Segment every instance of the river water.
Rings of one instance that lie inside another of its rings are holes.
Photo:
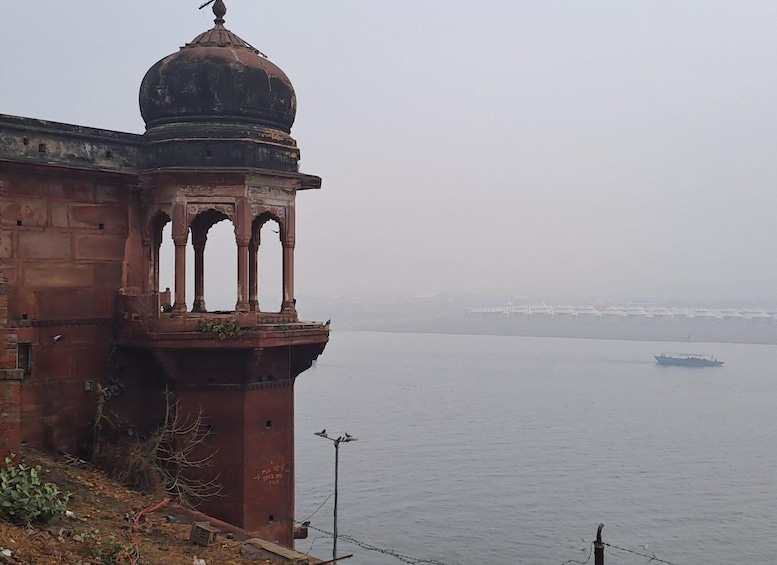
[[[652,356],[663,351],[677,351],[688,345],[654,342],[489,336],[332,332],[330,344],[315,366],[299,377],[296,387],[297,520],[311,519],[310,537],[297,543],[297,549],[330,559],[333,504],[335,450],[331,443],[312,434],[326,427],[330,435],[348,432],[360,440],[339,446],[338,533],[370,545],[368,549],[340,538],[337,555],[355,554],[346,564],[379,565],[402,563],[393,553],[447,565],[586,562],[597,525],[604,522],[605,563],[645,565],[651,555],[673,564],[729,565],[735,563],[777,563],[777,345],[694,344],[694,352],[712,354],[726,362],[723,368],[658,367]]]

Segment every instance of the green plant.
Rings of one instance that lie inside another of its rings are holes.
[[[93,529],[92,539],[92,543],[90,547],[91,556],[99,560],[101,565],[120,565],[126,563],[134,563],[135,561],[122,557],[130,554],[134,549],[131,543],[122,543],[113,535],[101,542],[98,537],[99,531]]]
[[[205,333],[214,333],[219,340],[225,340],[229,338],[235,338],[243,335],[243,331],[236,320],[223,320],[218,320],[200,321],[198,327],[199,331]]]
[[[40,483],[41,466],[29,467],[21,463],[15,464],[12,456],[5,458],[5,466],[0,469],[0,517],[10,522],[18,524],[45,523],[55,517],[64,515],[71,494],[63,493],[55,483]]]

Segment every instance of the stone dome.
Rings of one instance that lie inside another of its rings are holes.
[[[139,96],[140,109],[148,131],[167,124],[195,123],[210,123],[263,126],[289,133],[294,121],[296,112],[296,96],[292,85],[285,73],[252,46],[224,27],[225,8],[222,0],[216,0],[213,11],[216,16],[214,27],[198,36],[175,53],[163,58],[149,69],[142,81]]]

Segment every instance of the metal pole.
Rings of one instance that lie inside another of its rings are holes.
[[[335,480],[334,493],[333,548],[333,562],[337,560],[337,550],[338,528],[337,520],[338,500],[338,483],[339,461],[339,444],[359,440],[346,432],[345,434],[336,438],[328,436],[325,429],[320,432],[315,432],[314,435],[327,439],[333,442],[335,449]]]
[[[333,561],[337,561],[337,550],[338,528],[337,519],[338,497],[338,478],[339,456],[339,439],[334,441],[335,451],[335,476],[334,499],[334,512],[333,535]]]
[[[598,525],[596,540],[594,543],[594,551],[595,565],[604,565],[604,545],[602,541],[602,530],[605,524],[601,523]]]

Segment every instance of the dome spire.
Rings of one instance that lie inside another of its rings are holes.
[[[223,25],[225,21],[224,17],[227,11],[226,7],[223,0],[209,0],[202,5],[198,8],[201,9],[213,3],[213,12],[216,17],[214,21],[217,25]]]
[[[213,21],[217,24],[223,24],[225,20],[223,19],[227,11],[226,7],[223,0],[216,0],[213,6],[213,12],[216,17],[217,18]]]

